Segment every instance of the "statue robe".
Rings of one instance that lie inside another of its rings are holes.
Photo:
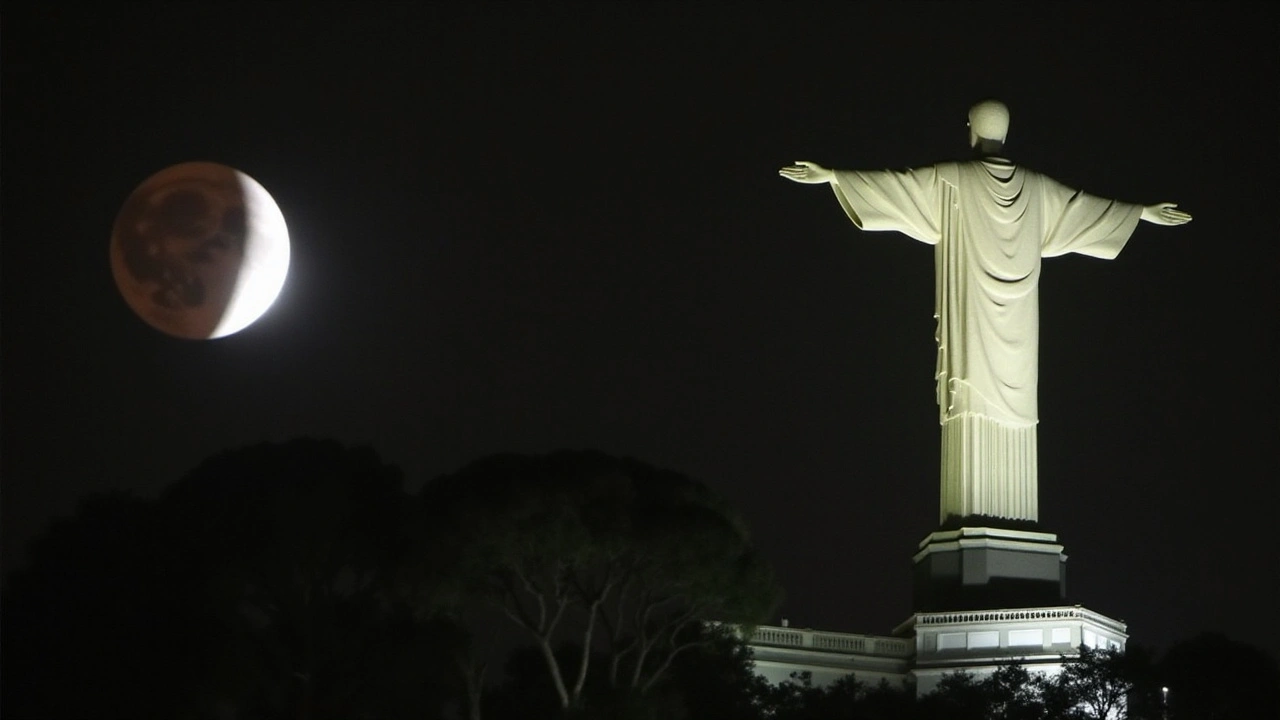
[[[1033,520],[1038,517],[1035,428],[1037,422],[1038,292],[1041,258],[1076,253],[1110,260],[1119,253],[1140,219],[1142,206],[1099,198],[1067,187],[1043,175],[995,157],[979,161],[947,163],[904,171],[837,171],[833,190],[854,225],[864,230],[894,230],[935,246],[938,405],[943,429],[941,522],[952,516],[981,515]]]

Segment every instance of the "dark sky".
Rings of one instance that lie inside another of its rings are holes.
[[[741,509],[784,582],[792,625],[884,634],[910,615],[910,555],[937,521],[938,431],[933,391],[932,248],[893,233],[858,233],[827,189],[786,183],[775,170],[799,158],[849,168],[900,168],[964,156],[968,105],[990,95],[1012,107],[1008,155],[1070,185],[1131,202],[1177,201],[1196,221],[1174,230],[1142,224],[1116,261],[1070,256],[1046,261],[1042,284],[1040,518],[1065,543],[1073,600],[1128,622],[1134,641],[1159,647],[1209,629],[1280,652],[1280,625],[1258,620],[1280,606],[1277,548],[1277,298],[1280,129],[1276,12],[1260,5],[1047,6],[909,5],[787,9],[748,5],[471,6],[114,4],[5,3],[3,34],[3,383],[3,567],[22,563],[24,543],[88,493],[123,487],[150,495],[217,450],[310,434],[373,446],[417,484],[492,452],[595,448],[683,471],[714,486]],[[106,256],[112,221],[131,189],[163,166],[208,159],[245,170],[274,194],[291,228],[293,261],[283,295],[255,326],[218,342],[177,341],[144,326],[115,292]]]

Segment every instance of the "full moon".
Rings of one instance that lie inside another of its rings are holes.
[[[215,339],[238,332],[257,320],[270,306],[282,288],[289,266],[290,246],[284,217],[267,190],[247,174],[215,162],[189,162],[170,166],[147,179],[130,194],[115,220],[110,245],[110,261],[115,283],[129,307],[149,325],[172,336],[191,339]]]

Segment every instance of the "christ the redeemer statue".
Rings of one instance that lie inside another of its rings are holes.
[[[1180,225],[1192,219],[1171,203],[1143,206],[1091,196],[1001,157],[1010,117],[1003,103],[984,100],[969,112],[970,143],[982,158],[967,162],[949,162],[903,171],[839,171],[802,161],[779,170],[782,177],[805,184],[829,184],[851,221],[862,230],[894,230],[935,247],[937,343],[937,397],[942,428],[940,523],[951,517],[983,516],[1033,521],[1038,519],[1036,442],[1038,339],[1038,292],[1041,258],[1076,253],[1106,259],[1116,258],[1140,220],[1162,225]]]

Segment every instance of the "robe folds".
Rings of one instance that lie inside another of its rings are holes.
[[[1074,253],[1107,259],[1116,258],[1141,218],[1142,206],[1100,198],[1065,186],[1048,177],[998,157],[966,162],[945,163],[903,171],[836,171],[835,195],[854,224],[864,231],[894,230],[935,247],[935,304],[937,355],[936,380],[940,422],[943,426],[943,496],[941,517],[979,515],[1036,520],[1035,425],[1038,421],[1037,403],[1039,284],[1042,258]]]

